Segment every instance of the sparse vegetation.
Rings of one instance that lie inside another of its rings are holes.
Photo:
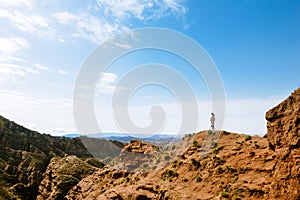
[[[212,157],[220,164],[223,164],[227,161],[223,158],[221,158],[217,156]]]
[[[212,153],[214,154],[218,154],[220,150],[224,148],[224,146],[220,146],[218,147],[214,149],[213,149]]]
[[[180,166],[184,163],[183,162],[181,159],[178,163],[178,166]]]
[[[233,178],[232,179],[231,178],[232,182],[236,182],[238,179],[238,174],[235,174]]]
[[[216,168],[215,173],[217,174],[221,174],[225,172],[224,168],[223,168],[220,166]]]
[[[174,170],[167,169],[162,175],[162,178],[164,181],[167,180],[170,182],[174,181],[173,180],[172,178],[177,178],[179,176],[178,172],[177,172]]]
[[[180,160],[180,161],[175,160],[175,161],[172,162],[171,167],[172,168],[176,168],[182,165],[183,163],[184,162]]]
[[[125,179],[122,179],[118,181],[117,184],[117,185],[121,185],[121,184],[125,183]]]
[[[221,193],[221,197],[225,198],[229,198],[229,196],[227,192],[225,191],[227,190],[223,190]]]
[[[184,182],[188,182],[188,179],[187,178],[183,178],[182,181]]]
[[[175,162],[174,161],[171,165],[171,168],[176,168],[177,167],[177,163]]]
[[[230,173],[234,173],[238,171],[230,166],[226,165],[225,168],[226,171]]]
[[[201,176],[199,175],[198,174],[195,178],[196,182],[201,182],[202,180]]]
[[[249,135],[248,134],[245,138],[245,141],[247,141],[251,140],[251,136]]]
[[[193,147],[197,147],[198,145],[198,141],[194,140],[192,144]]]

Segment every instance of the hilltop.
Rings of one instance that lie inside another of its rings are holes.
[[[176,159],[166,167],[146,173],[127,173],[106,167],[85,178],[74,187],[71,190],[65,198],[70,199],[179,199],[300,199],[300,184],[299,180],[300,172],[300,101],[300,87],[290,97],[266,113],[268,132],[265,137],[251,136],[223,131],[219,131],[220,137],[214,145],[214,147],[206,156],[200,157],[204,139],[208,136],[208,131],[200,132],[189,136],[194,142],[190,143],[189,147],[182,156]]]

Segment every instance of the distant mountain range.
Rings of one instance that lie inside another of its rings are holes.
[[[145,137],[145,135],[140,135],[133,136],[129,134],[118,133],[110,132],[104,132],[106,133],[92,134],[87,135],[73,134],[68,134],[64,135],[64,137],[71,138],[76,138],[81,136],[85,136],[91,138],[104,138],[108,140],[113,140],[118,141],[124,143],[126,143],[132,140],[139,140],[152,143],[152,142],[157,143],[158,141],[162,141],[177,140],[182,138],[182,136],[181,135],[161,134],[150,135]]]

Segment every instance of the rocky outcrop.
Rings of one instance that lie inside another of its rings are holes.
[[[288,98],[278,105],[270,110],[266,114],[266,118],[268,122],[267,125],[268,130],[267,137],[270,143],[271,147],[275,150],[281,149],[281,151],[283,154],[282,156],[286,155],[291,148],[300,148],[300,88],[292,93]]]
[[[299,179],[300,175],[300,110],[300,88],[292,93],[288,98],[275,107],[270,110],[266,113],[267,125],[268,130],[267,137],[268,138],[270,147],[276,152],[277,162],[273,172],[272,197],[279,199],[300,199],[300,183]]]
[[[115,160],[107,165],[113,168],[128,172],[142,172],[150,170],[152,166],[150,160],[156,159],[155,158],[158,153],[157,150],[158,152],[159,147],[142,141],[136,140],[132,140],[124,146],[118,157],[114,159]]]
[[[75,156],[68,156],[63,158],[56,157],[51,159],[51,161],[47,168],[47,169],[43,176],[43,180],[41,182],[38,193],[37,200],[51,199],[56,200],[63,199],[64,197],[72,187],[78,184],[80,180],[87,176],[91,174],[98,169],[88,163],[92,163],[90,158],[87,162],[80,159]]]

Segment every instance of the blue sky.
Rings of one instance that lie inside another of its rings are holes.
[[[157,27],[172,29],[187,35],[204,47],[216,64],[222,76],[226,93],[226,115],[224,129],[237,132],[263,135],[266,131],[264,115],[267,110],[285,98],[295,89],[300,86],[300,2],[295,0],[251,0],[230,1],[212,0],[145,0],[120,0],[116,1],[102,0],[75,1],[57,0],[45,1],[29,0],[0,0],[0,114],[33,129],[53,134],[76,133],[76,127],[73,117],[72,99],[75,82],[81,66],[90,53],[100,44],[114,36],[136,28]],[[209,94],[203,80],[194,73],[185,62],[165,52],[145,51],[129,55],[117,61],[105,75],[104,82],[97,95],[95,108],[99,123],[104,125],[103,131],[119,132],[111,116],[110,103],[112,92],[117,81],[126,71],[138,65],[154,61],[173,67],[189,80],[199,99],[201,109],[199,130],[207,128],[210,109]],[[132,117],[137,124],[145,125],[150,121],[147,117],[150,105],[162,103],[169,113],[166,128],[163,132],[174,133],[180,121],[180,113],[174,112],[176,100],[165,89],[154,86],[150,86],[138,92],[132,103]]]

